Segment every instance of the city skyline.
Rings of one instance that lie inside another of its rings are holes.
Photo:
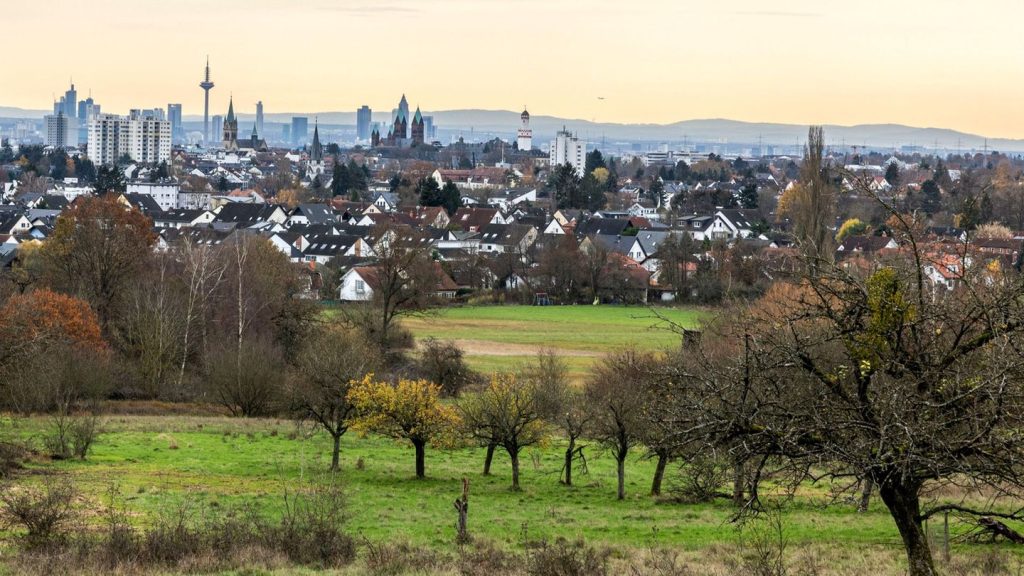
[[[9,62],[8,77],[20,79],[0,87],[0,104],[38,110],[74,76],[79,91],[91,93],[113,112],[180,101],[189,118],[202,110],[202,90],[197,87],[207,53],[216,87],[211,94],[211,113],[224,111],[232,94],[241,113],[253,114],[256,101],[264,101],[268,114],[354,111],[364,104],[384,112],[404,93],[425,110],[480,109],[518,110],[525,101],[535,113],[603,122],[664,124],[686,119],[723,118],[755,122],[853,124],[888,123],[949,128],[993,137],[1024,138],[1024,117],[1010,113],[1024,95],[1024,83],[1007,66],[1024,56],[1011,19],[991,16],[1016,7],[1010,0],[985,0],[969,11],[953,1],[862,2],[855,6],[828,1],[792,0],[784,10],[766,10],[754,0],[737,0],[724,7],[651,0],[628,4],[597,0],[584,10],[570,0],[524,0],[509,8],[506,3],[439,0],[430,3],[393,0],[389,2],[308,0],[298,3],[228,0],[211,5],[197,0],[180,0],[149,6],[144,12],[127,0],[105,0],[93,10],[75,12],[76,18],[53,19],[51,14],[76,6],[64,0],[44,0],[5,8],[11,23],[8,40],[14,45],[29,44],[36,29],[48,28],[59,38],[81,38],[93,23],[117,27],[120,33],[84,40],[75,57],[41,69],[28,58]],[[257,32],[267,48],[255,55],[237,50],[237,40]],[[552,58],[549,53],[555,44],[571,51],[565,58]],[[958,39],[952,48],[936,48],[939,36]],[[374,58],[363,57],[361,47],[373,47]],[[338,73],[320,73],[330,63]],[[467,49],[496,45],[500,50]],[[147,49],[122,50],[134,44]]]

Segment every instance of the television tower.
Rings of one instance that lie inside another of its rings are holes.
[[[209,141],[209,91],[214,87],[214,83],[211,81],[210,77],[209,60],[207,55],[207,60],[205,70],[205,80],[198,85],[204,90],[204,127],[203,136],[204,147]]]

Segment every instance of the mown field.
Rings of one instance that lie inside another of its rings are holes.
[[[647,308],[636,306],[481,306],[444,309],[432,315],[402,319],[402,325],[411,331],[417,339],[436,338],[456,341],[463,349],[471,367],[482,372],[507,371],[530,361],[542,347],[553,349],[564,357],[575,381],[582,379],[593,363],[605,353],[631,345],[652,351],[679,346],[679,336],[669,329],[670,325]],[[692,309],[658,307],[657,312],[675,324],[689,328],[696,328],[705,313]]]

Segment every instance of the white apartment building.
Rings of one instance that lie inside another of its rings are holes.
[[[128,184],[126,192],[130,194],[142,194],[152,197],[159,206],[161,210],[168,211],[179,207],[178,204],[180,188],[177,183],[151,183],[141,182]]]
[[[551,166],[562,165],[567,163],[573,166],[579,176],[583,176],[586,163],[587,143],[578,139],[575,135],[565,130],[557,132],[556,139],[551,142],[549,150],[549,161]]]
[[[88,154],[94,163],[106,165],[114,164],[126,153],[134,162],[157,163],[170,160],[171,140],[171,123],[151,115],[146,115],[139,111],[132,111],[132,115],[124,116],[109,114],[99,114],[90,121],[88,133]]]

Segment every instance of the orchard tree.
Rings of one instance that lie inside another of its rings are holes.
[[[578,443],[588,429],[592,417],[592,413],[581,390],[571,385],[568,378],[568,368],[564,360],[551,350],[543,350],[538,353],[535,364],[527,368],[526,375],[533,383],[539,412],[546,421],[561,429],[567,440],[561,477],[561,481],[567,486],[572,486],[574,462],[579,460],[585,464],[584,447]]]
[[[373,380],[373,375],[366,375],[362,380],[350,388],[347,398],[357,411],[351,425],[362,432],[373,432],[393,438],[407,440],[414,446],[416,478],[425,478],[425,449],[428,443],[443,441],[452,434],[459,424],[459,416],[455,409],[440,402],[440,387],[424,380],[400,380],[395,384]]]
[[[348,394],[353,385],[361,381],[366,374],[373,373],[381,368],[383,361],[376,349],[367,345],[364,338],[343,326],[332,323],[320,328],[307,339],[297,359],[295,373],[290,382],[290,406],[298,419],[310,422],[327,432],[332,437],[333,444],[330,470],[338,471],[341,438],[346,433],[355,414],[355,409]]]
[[[460,405],[462,420],[470,435],[487,442],[488,446],[497,445],[505,449],[511,459],[512,475],[512,490],[519,491],[520,453],[526,447],[540,443],[546,435],[537,404],[536,387],[527,379],[518,379],[514,374],[495,374],[486,388],[477,394],[466,397]]]
[[[625,497],[625,463],[631,449],[642,441],[645,403],[644,392],[652,376],[654,356],[631,348],[605,357],[595,368],[592,377],[586,384],[585,392],[592,416],[590,435],[610,450],[617,463],[617,498],[622,501]]]

